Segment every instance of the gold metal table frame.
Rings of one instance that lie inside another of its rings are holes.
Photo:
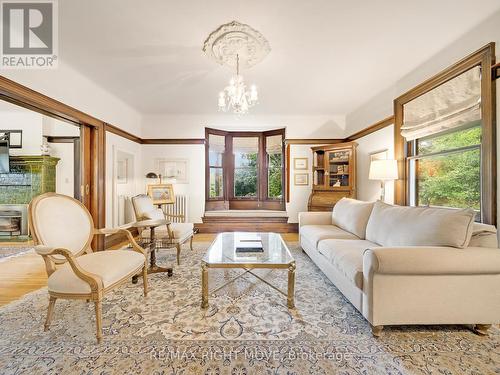
[[[263,264],[247,264],[239,266],[234,264],[226,265],[210,265],[202,260],[202,299],[201,308],[208,308],[208,295],[216,292],[245,275],[250,274],[280,293],[287,297],[287,306],[291,309],[295,307],[294,300],[296,263],[293,261],[286,265],[279,265],[271,264],[267,267]],[[208,268],[230,268],[237,269],[241,268],[245,271],[222,285],[217,287],[211,291],[209,291],[208,278]],[[288,269],[288,288],[286,293],[269,282],[252,271],[252,269]]]
[[[213,262],[209,262],[204,259],[201,262],[202,278],[202,297],[201,308],[207,308],[209,304],[208,301],[208,296],[220,290],[245,275],[250,274],[260,281],[263,282],[278,292],[287,297],[287,306],[292,310],[295,306],[294,300],[295,286],[295,280],[296,262],[291,255],[280,235],[281,244],[285,247],[279,250],[287,253],[288,258],[286,262],[253,262],[249,261],[237,262],[233,261],[227,262],[221,261]],[[286,293],[262,277],[252,271],[256,269],[283,269],[288,270],[288,285]],[[208,272],[209,268],[216,269],[241,269],[245,271],[219,286],[210,291],[209,289]],[[212,245],[207,252],[211,251],[213,244]],[[221,236],[226,234],[224,233],[218,235]]]

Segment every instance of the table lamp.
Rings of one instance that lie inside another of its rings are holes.
[[[380,199],[383,203],[385,200],[385,182],[398,179],[398,168],[396,160],[388,159],[382,159],[378,160],[372,160],[370,165],[369,176],[370,180],[381,180],[381,192]]]

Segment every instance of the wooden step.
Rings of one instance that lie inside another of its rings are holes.
[[[248,232],[266,232],[289,233],[298,232],[298,223],[288,223],[288,217],[284,216],[276,217],[260,216],[204,216],[202,219],[203,223],[198,223],[194,226],[198,228],[200,233],[214,233],[239,231]]]

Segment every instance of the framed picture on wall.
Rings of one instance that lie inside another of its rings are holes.
[[[294,158],[294,169],[297,170],[307,170],[308,168],[308,158]]]
[[[294,176],[294,185],[299,186],[308,186],[309,184],[309,174],[307,173],[295,173]]]
[[[0,130],[0,138],[4,138],[6,135],[9,141],[9,148],[22,148],[22,130]]]
[[[148,194],[152,199],[154,204],[158,205],[161,204],[171,204],[175,202],[174,192],[172,184],[148,184]]]
[[[388,158],[388,151],[386,148],[385,150],[374,152],[370,154],[370,162],[376,160],[387,160]]]
[[[156,159],[156,166],[157,171],[161,174],[163,178],[171,180],[178,184],[185,184],[189,183],[189,159]]]

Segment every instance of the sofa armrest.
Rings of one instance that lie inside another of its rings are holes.
[[[406,275],[455,275],[478,274],[500,274],[500,249],[473,247],[462,249],[447,247],[379,247],[365,250],[363,257],[363,272],[366,277],[372,273],[383,274]]]
[[[325,225],[332,224],[332,212],[299,212],[299,227],[306,225]]]

